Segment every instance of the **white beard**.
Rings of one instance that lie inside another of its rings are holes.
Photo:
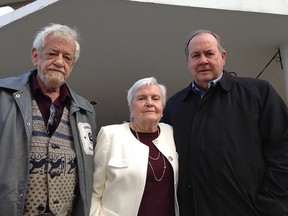
[[[53,89],[58,88],[65,82],[63,74],[61,73],[55,72],[57,73],[47,74],[43,76],[41,73],[40,76],[40,77],[42,81],[45,85],[47,89]]]

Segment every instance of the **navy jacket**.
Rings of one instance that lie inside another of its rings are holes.
[[[281,216],[288,215],[288,110],[284,102],[268,82],[250,78],[237,78],[224,71],[223,76],[216,86],[210,89],[202,99],[192,89],[190,85],[170,98],[167,103],[162,121],[173,126],[176,146],[179,157],[179,178],[178,197],[181,216]]]

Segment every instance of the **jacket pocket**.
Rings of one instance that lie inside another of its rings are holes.
[[[117,168],[127,168],[129,164],[129,161],[127,159],[123,158],[110,158],[109,162],[108,163],[109,166]]]

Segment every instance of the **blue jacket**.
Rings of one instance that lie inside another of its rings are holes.
[[[28,82],[32,73],[31,71],[18,77],[13,77],[0,79],[0,177],[0,215],[19,216],[23,215],[25,200],[25,196],[29,173],[30,147],[32,135],[32,115],[30,86]],[[79,197],[75,198],[76,202],[74,208],[74,215],[81,216],[89,215],[91,201],[93,174],[93,151],[96,141],[96,119],[94,107],[85,99],[78,95],[69,88],[72,98],[70,109],[70,121],[74,142],[77,159],[79,186]],[[87,150],[83,144],[77,125],[80,122],[89,123],[92,131],[93,149]]]
[[[178,198],[181,216],[277,216],[288,216],[288,111],[286,105],[269,83],[265,81],[249,78],[241,78],[235,77],[224,71],[223,76],[217,85],[209,90],[202,99],[192,90],[191,85],[177,93],[168,100],[164,113],[163,122],[173,125],[176,148],[179,155],[179,175]]]

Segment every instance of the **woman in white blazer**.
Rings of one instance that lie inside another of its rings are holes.
[[[98,134],[94,159],[93,190],[90,216],[179,216],[179,211],[176,193],[178,181],[178,158],[173,137],[173,130],[171,126],[163,123],[159,123],[162,116],[163,109],[166,101],[166,90],[165,86],[158,84],[156,79],[152,77],[139,80],[129,89],[127,97],[130,114],[130,122],[106,126],[101,128]]]

